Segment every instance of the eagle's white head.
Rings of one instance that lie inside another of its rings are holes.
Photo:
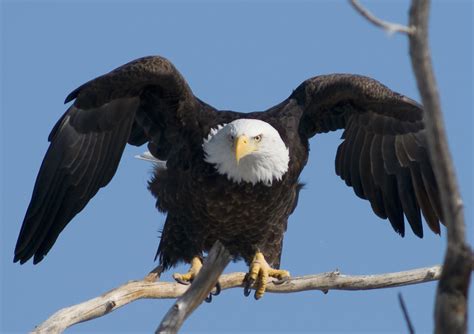
[[[207,138],[204,139],[203,148],[205,155],[205,161],[209,163],[214,164],[219,174],[226,175],[228,179],[238,183],[242,181],[254,184],[261,182],[267,185],[271,185],[274,180],[281,180],[282,176],[288,171],[289,161],[289,151],[276,129],[269,124],[263,121],[254,119],[239,119],[211,130]]]

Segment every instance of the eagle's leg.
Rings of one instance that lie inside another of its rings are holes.
[[[193,281],[201,269],[203,264],[201,258],[196,256],[192,258],[191,262],[191,266],[188,271],[188,272],[184,274],[175,273],[174,272],[173,277],[177,282],[188,285]]]
[[[256,292],[255,293],[255,299],[260,299],[265,292],[267,283],[269,277],[273,277],[281,280],[286,279],[290,277],[290,273],[285,270],[272,269],[265,259],[263,254],[258,251],[255,255],[251,263],[249,268],[249,272],[246,277],[246,281],[244,291],[244,293],[247,297],[250,293],[251,286],[255,283]]]

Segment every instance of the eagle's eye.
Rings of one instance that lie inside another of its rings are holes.
[[[235,136],[231,134],[228,136],[228,137],[231,142],[233,142],[235,138]]]
[[[261,133],[260,135],[258,135],[254,137],[253,138],[255,142],[260,142],[262,138],[262,137]]]

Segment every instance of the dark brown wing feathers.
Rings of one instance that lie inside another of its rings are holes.
[[[66,102],[76,99],[73,104],[55,125],[48,139],[51,143],[38,174],[31,200],[20,233],[15,250],[14,262],[24,263],[34,255],[34,263],[41,261],[57,239],[58,235],[75,215],[81,211],[98,190],[108,184],[115,173],[125,146],[127,142],[137,145],[158,140],[161,146],[167,141],[165,129],[177,129],[186,117],[190,117],[189,106],[194,106],[195,100],[187,84],[171,63],[161,57],[145,57],[131,62],[105,75],[99,77],[81,86],[68,95]],[[148,101],[153,96],[153,102]],[[168,149],[165,144],[163,150]]]
[[[404,236],[404,214],[414,232],[419,238],[423,236],[421,212],[430,228],[436,233],[440,233],[439,221],[443,222],[437,185],[433,172],[427,148],[422,106],[410,99],[392,91],[372,78],[346,74],[335,74],[312,78],[306,81],[295,90],[290,98],[295,98],[303,109],[303,114],[300,126],[300,133],[308,138],[318,133],[344,129],[342,136],[343,141],[338,148],[335,162],[336,172],[355,192],[359,197],[370,200],[373,211],[380,217],[389,219],[395,231]]]
[[[82,127],[81,114],[82,110],[72,106],[51,138],[51,144],[46,154],[39,172],[30,204],[25,217],[15,252],[15,259],[24,262],[35,254],[34,263],[40,262],[67,223],[78,213],[97,192],[99,188],[107,184],[115,173],[123,150],[127,141],[133,116],[133,112],[126,117],[121,116],[122,110],[134,110],[138,105],[138,98],[124,98],[115,100],[96,110],[99,113],[108,113],[111,109],[116,110],[119,117],[115,126],[106,125],[107,130],[99,131],[88,131],[87,126]],[[74,126],[75,122],[80,123],[78,127]]]
[[[166,161],[171,170],[177,164],[186,170],[186,159],[193,154],[199,154],[202,140],[218,119],[220,124],[243,116],[228,110],[215,115],[215,109],[194,97],[185,80],[169,61],[161,57],[144,57],[124,65],[79,87],[66,97],[66,102],[75,101],[53,128],[49,137],[50,145],[38,174],[31,200],[17,242],[14,261],[25,262],[33,256],[35,264],[42,260],[67,224],[114,175],[126,143],[141,145],[148,142],[148,148],[155,157]],[[286,120],[273,117],[283,109],[287,114],[279,116],[295,119],[301,116],[299,131],[300,139],[294,132],[291,140],[306,139],[318,133],[344,129],[343,140],[337,150],[335,165],[337,174],[362,198],[369,200],[374,212],[381,218],[388,219],[397,232],[404,236],[404,214],[415,234],[421,237],[423,233],[420,209],[432,231],[439,233],[442,219],[438,190],[427,151],[422,108],[419,104],[391,90],[372,79],[360,76],[342,74],[316,77],[306,81],[295,90],[290,98],[290,109],[286,110],[287,100],[265,113],[249,114],[264,120],[269,119],[279,128]],[[300,171],[306,161],[293,161],[293,168]],[[281,253],[281,244],[271,246],[279,257]],[[179,244],[178,249],[188,246]]]

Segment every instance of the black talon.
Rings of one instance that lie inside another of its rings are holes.
[[[207,297],[206,296],[205,302],[209,303],[212,302],[212,297],[215,296],[219,295],[221,291],[221,286],[219,282],[217,282],[215,286],[215,291],[211,291]]]
[[[249,296],[251,292],[251,288],[250,287],[246,285],[244,288],[244,296],[247,297]]]
[[[210,294],[214,296],[216,296],[220,294],[221,292],[221,286],[219,282],[217,282],[215,286],[215,291],[211,291],[211,293]]]
[[[251,286],[254,284],[255,280],[249,278],[248,275],[247,275],[244,280],[245,281],[244,290],[244,296],[247,297],[250,295],[251,291]]]
[[[189,285],[193,282],[191,281],[182,280],[181,278],[178,278],[174,277],[175,281],[181,284],[185,285]]]
[[[257,297],[257,293],[255,291],[254,298],[256,300],[258,300],[262,297]]]

